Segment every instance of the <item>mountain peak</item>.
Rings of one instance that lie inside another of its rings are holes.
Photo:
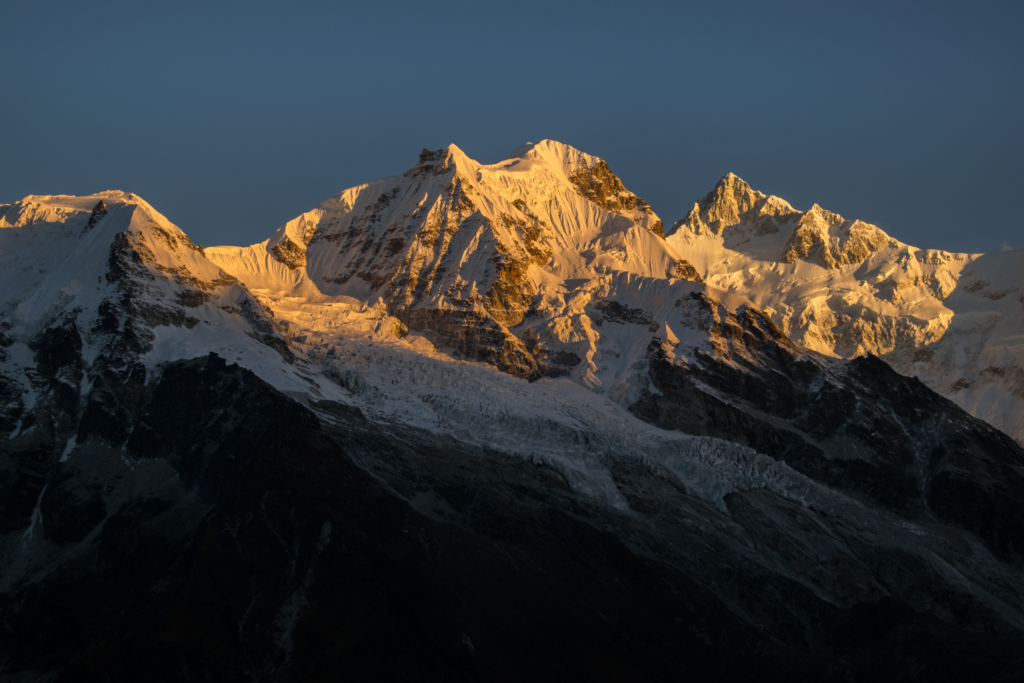
[[[84,225],[96,211],[97,206],[102,204],[104,210],[118,206],[137,206],[154,215],[160,215],[147,202],[137,195],[117,190],[109,190],[83,196],[61,195],[30,195],[10,205],[4,205],[4,209],[0,213],[0,228],[14,228],[41,227],[45,225]],[[94,219],[89,228],[95,223]]]
[[[664,236],[663,224],[646,202],[628,190],[603,159],[583,152],[567,144],[545,138],[539,143],[528,142],[512,151],[501,164],[506,164],[510,168],[524,164],[540,164],[573,186],[579,195],[608,211],[641,220],[647,228],[660,237]]]
[[[473,161],[457,146],[453,143],[435,151],[425,148],[420,152],[418,162],[415,167],[408,172],[416,174],[429,171],[436,176],[457,167],[464,168],[478,165]]]
[[[714,205],[737,202],[751,204],[765,195],[753,189],[749,184],[736,174],[729,172],[724,175],[715,185],[712,191],[708,193],[700,203],[705,208],[709,208]],[[725,199],[730,196],[732,200]]]
[[[478,165],[469,157],[456,144],[452,143],[441,150],[446,153],[446,158],[452,161],[459,166],[463,166],[467,164]]]
[[[673,226],[673,234],[683,227],[687,227],[694,233],[699,235],[707,230],[718,236],[729,226],[740,222],[742,214],[749,212],[767,199],[766,195],[752,189],[750,185],[735,174],[730,172],[721,178],[712,190],[680,221]]]
[[[579,150],[568,144],[550,139],[544,139],[538,142],[526,142],[510,152],[505,159],[526,158],[530,156],[535,156],[546,155],[566,158],[580,155],[590,157]]]
[[[587,669],[589,649],[605,648],[616,667],[644,667],[645,678],[672,678],[696,660],[698,677],[821,677],[840,656],[849,677],[912,667],[927,678],[961,668],[987,680],[1019,664],[1024,636],[1024,449],[876,357],[828,358],[898,348],[910,372],[929,372],[950,397],[1020,422],[1020,254],[999,255],[1000,267],[893,248],[873,226],[834,218],[816,206],[804,214],[727,173],[688,217],[699,230],[664,239],[657,215],[597,158],[547,139],[498,164],[478,164],[453,145],[424,153],[407,173],[359,185],[296,217],[259,245],[202,249],[136,196],[113,192],[81,197],[36,197],[0,210],[0,260],[0,541],[2,666],[49,666],[25,675],[87,678],[104,669],[94,634],[129,633],[104,645],[105,652],[135,651],[122,676],[150,679],[166,659],[195,671],[271,671],[288,680],[390,658],[378,678],[420,668],[437,677],[495,677],[522,652],[538,651],[526,671]],[[193,648],[186,638],[149,647],[171,604],[207,622],[229,611],[242,620]],[[403,635],[358,654],[325,647],[318,623],[342,633],[365,633],[367,620]],[[440,620],[403,618],[403,599],[412,593],[428,617],[458,593],[459,613]],[[503,624],[519,604],[531,607],[519,620],[547,625],[509,642]],[[381,575],[397,577],[387,597],[353,613],[350,596],[377,595]],[[660,635],[622,646],[622,624],[653,623]],[[225,605],[210,600],[210,574],[234,586]],[[41,604],[65,623],[91,626],[57,631],[39,617]],[[902,658],[908,642],[919,652],[951,652],[960,659]],[[577,598],[582,583],[610,596],[589,607]],[[392,552],[359,552],[366,539],[401,552],[399,572]],[[910,305],[929,286],[959,293]],[[466,659],[471,637],[491,665]],[[65,599],[85,586],[96,594],[90,601]],[[355,587],[332,600],[338,576]],[[543,644],[573,633],[583,634],[555,649]],[[135,638],[122,615],[148,627]]]
[[[731,172],[727,172],[716,184],[716,187],[721,186],[731,187],[736,186],[743,187],[750,190],[750,185],[737,175]]]
[[[503,161],[518,161],[540,163],[569,180],[573,173],[577,173],[582,169],[590,169],[603,162],[600,158],[585,153],[568,144],[548,139],[544,139],[537,143],[529,142],[525,143],[509,153]]]
[[[782,199],[759,192],[733,173],[727,173],[704,198],[680,221],[674,225],[670,235],[678,235],[674,240],[685,242],[691,237],[710,234],[722,239],[725,246],[733,250],[745,244],[744,250],[749,253],[759,252],[763,258],[779,246],[772,236],[784,231],[786,241],[780,253],[776,251],[774,258],[783,263],[792,263],[799,260],[811,262],[828,269],[859,263],[892,241],[887,235],[875,226],[856,221],[846,221],[843,217],[816,204],[805,212],[798,211]],[[756,245],[749,244],[753,238],[769,238],[768,242],[760,242]]]

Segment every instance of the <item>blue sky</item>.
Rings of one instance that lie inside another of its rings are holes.
[[[415,163],[419,150],[455,143],[479,162],[494,162],[525,141],[554,138],[604,158],[629,188],[647,200],[668,225],[680,217],[728,171],[804,210],[814,202],[852,218],[867,219],[909,244],[967,252],[1024,246],[1024,226],[1018,206],[1024,181],[1024,4],[860,3],[401,3],[179,3],[5,3],[0,51],[3,103],[0,107],[0,203],[31,194],[82,194],[114,188],[137,192],[202,244],[258,242],[292,217],[348,186],[401,172]]]

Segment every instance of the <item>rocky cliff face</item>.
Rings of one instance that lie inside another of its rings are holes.
[[[746,445],[782,461],[811,478],[913,521],[941,520],[975,532],[988,543],[993,552],[1007,560],[1024,558],[1024,450],[1005,434],[964,413],[913,378],[903,377],[875,356],[860,357],[846,364],[808,354],[788,340],[762,312],[749,308],[733,315],[700,294],[693,296],[697,309],[705,311],[709,331],[724,340],[713,353],[699,353],[687,362],[676,358],[679,345],[654,339],[648,351],[653,386],[630,410],[662,427],[723,438]]]

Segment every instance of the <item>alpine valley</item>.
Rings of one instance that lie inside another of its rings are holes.
[[[555,141],[526,144],[495,165],[478,164],[455,146],[429,151],[401,175],[346,189],[252,246],[202,248],[137,195],[30,196],[0,211],[0,680],[1006,680],[1024,680],[1024,252],[960,254],[910,247],[873,226],[814,206],[804,212],[729,175],[670,228],[599,159]]]

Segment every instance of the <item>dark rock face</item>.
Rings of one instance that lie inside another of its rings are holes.
[[[91,229],[108,213],[104,201],[99,201],[93,208],[91,211],[90,216],[86,225],[83,229],[83,233]]]
[[[673,267],[669,269],[668,276],[674,278],[684,279],[704,284],[704,280],[694,266],[684,259],[680,259],[674,263]]]
[[[24,512],[0,504],[5,540],[0,590],[0,673],[61,680],[299,680],[344,678],[362,680],[699,680],[988,680],[1021,665],[1020,597],[1022,581],[1009,519],[991,530],[971,528],[1011,560],[980,561],[974,574],[954,554],[971,552],[961,518],[999,513],[1012,490],[988,501],[948,493],[966,484],[952,450],[935,454],[927,505],[955,523],[922,517],[923,534],[908,545],[885,533],[894,518],[866,507],[863,519],[838,519],[759,489],[728,496],[728,513],[686,493],[673,477],[641,461],[615,464],[613,475],[631,510],[619,511],[576,493],[552,470],[417,430],[367,422],[356,409],[328,402],[305,407],[274,390],[250,372],[213,357],[169,364],[150,385],[128,384],[124,415],[98,408],[78,419],[78,445],[66,462],[58,461],[62,446],[25,436],[0,445],[0,502],[17,492],[29,502]],[[651,364],[668,401],[684,390],[684,379]],[[867,385],[885,369],[871,359],[851,369],[851,379]],[[1002,614],[978,596],[981,588],[1005,600]],[[805,419],[807,406],[784,407],[791,421]],[[39,473],[13,473],[33,462]],[[118,427],[130,433],[122,451]],[[1006,452],[985,462],[997,468]],[[899,463],[899,452],[878,459]]]
[[[649,214],[654,213],[649,205],[642,199],[628,191],[617,176],[609,168],[606,162],[601,160],[592,167],[583,165],[571,174],[569,179],[580,195],[608,211],[620,214],[629,211]],[[665,237],[663,224],[660,220],[651,225],[651,231],[660,237]]]
[[[649,348],[650,376],[659,394],[649,393],[630,408],[635,414],[661,427],[736,441],[783,461],[807,476],[912,520],[936,518],[978,534],[998,556],[1019,565],[1024,563],[1024,450],[1013,439],[959,409],[914,378],[903,377],[875,356],[834,363],[796,347],[762,316],[749,311],[737,323],[719,325],[720,334],[730,338],[732,353],[720,359],[704,353],[684,368],[668,362],[664,346],[654,341]]]
[[[612,299],[605,299],[594,302],[594,308],[601,313],[601,321],[615,322],[624,324],[628,323],[648,326],[648,330],[652,332],[658,329],[658,324],[650,313],[645,310],[628,306]]]
[[[17,428],[25,407],[22,397],[22,386],[17,382],[0,371],[0,433],[11,434]]]
[[[541,377],[541,370],[536,359],[525,344],[493,320],[491,316],[472,311],[429,309],[418,309],[410,311],[398,311],[398,318],[411,329],[423,332],[433,343],[452,348],[470,359],[486,362],[515,377],[534,379]]]
[[[289,239],[286,239],[280,243],[273,246],[271,251],[274,258],[288,267],[293,270],[304,266],[306,261],[306,252],[305,247],[299,245]]]

